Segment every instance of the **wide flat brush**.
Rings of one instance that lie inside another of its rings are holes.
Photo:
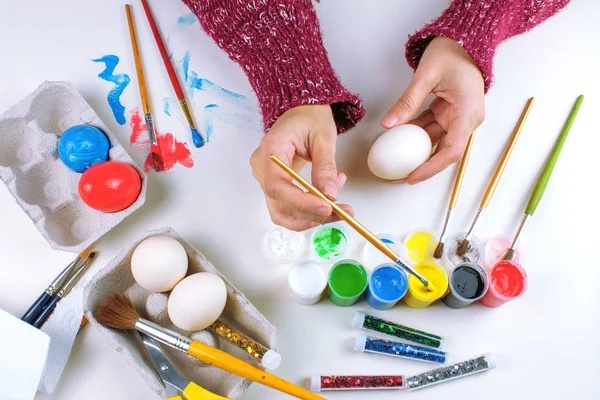
[[[523,111],[496,169],[485,192],[476,215],[466,236],[457,248],[457,255],[462,256],[468,251],[470,240],[477,222],[482,215],[489,204],[493,196],[518,139],[534,102],[534,98],[532,96],[528,101]]]
[[[434,252],[434,258],[439,259],[441,258],[443,253],[446,230],[450,219],[451,214],[457,202],[462,185],[464,176],[470,155],[475,133],[474,131],[469,138],[467,145],[464,151],[463,155],[456,177],[452,193],[450,199],[449,204],[443,225],[442,230],[438,244]]]
[[[357,220],[346,212],[334,202],[332,201],[320,191],[307,181],[295,171],[277,157],[271,154],[270,159],[312,194],[320,198],[328,203],[336,214],[345,221],[358,233],[362,236],[397,265],[416,277],[429,291],[434,291],[435,289],[432,283],[401,259],[399,255],[372,232],[364,226]]]
[[[22,316],[21,320],[31,325],[37,318],[56,293],[64,284],[86,252],[89,250],[86,248],[68,265],[61,272],[51,283],[46,289]]]
[[[125,6],[131,42],[135,64],[139,90],[146,124],[151,147],[151,155],[154,167],[156,171],[162,171],[164,168],[163,160],[157,138],[152,116],[150,99],[148,94],[142,62],[138,44],[130,5],[126,4]]]
[[[137,330],[162,343],[211,365],[234,374],[270,387],[300,399],[313,400],[325,400],[324,398],[260,369],[225,352],[199,342],[194,341],[182,335],[164,328],[152,322],[141,318],[130,299],[125,294],[113,293],[98,307],[94,314],[95,318],[102,324],[110,328],[122,330]]]
[[[191,132],[194,145],[198,148],[204,146],[204,140],[197,130],[191,113],[175,70],[172,65],[170,58],[148,4],[146,0],[141,0],[141,2],[153,34],[156,43],[162,58],[164,64],[182,110]]]
[[[525,227],[533,215],[544,193],[554,168],[571,128],[578,113],[580,107],[584,99],[584,95],[580,95],[577,99],[548,159],[542,172],[533,190],[524,214],[520,224],[510,247],[504,256],[502,260],[512,260],[521,235]]]

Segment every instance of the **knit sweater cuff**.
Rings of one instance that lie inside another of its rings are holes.
[[[249,11],[250,6],[246,7],[231,6],[235,2],[221,2],[216,6],[206,5],[211,2],[192,0],[184,0],[198,17],[203,27],[234,61],[241,65],[258,97],[263,117],[265,129],[267,132],[279,116],[289,109],[300,105],[321,104],[330,104],[339,134],[355,126],[364,115],[364,110],[359,98],[345,89],[333,70],[322,42],[318,19],[310,1],[274,2],[252,3],[255,10]]]

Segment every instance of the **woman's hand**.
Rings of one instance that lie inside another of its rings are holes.
[[[298,188],[287,174],[268,158],[272,153],[299,172],[307,162],[312,162],[312,184],[320,190],[332,200],[336,200],[339,191],[346,181],[346,175],[337,172],[335,157],[337,132],[330,105],[306,105],[293,108],[281,115],[263,139],[250,159],[254,177],[258,180],[265,195],[269,212],[274,223],[296,231],[301,231],[312,228],[323,223],[339,220],[338,216],[332,215],[332,207],[323,200]],[[352,207],[346,205],[340,205],[348,212],[353,213]]]
[[[470,134],[483,122],[485,114],[484,99],[484,82],[482,74],[467,52],[454,40],[443,37],[436,37],[431,42],[423,54],[411,83],[399,100],[388,112],[381,122],[384,127],[388,128],[409,122],[421,126],[428,132],[433,144],[437,144],[436,151],[432,157],[407,177],[408,184],[416,184],[433,176],[461,158]],[[430,92],[438,97],[432,101],[428,109],[412,120]]]

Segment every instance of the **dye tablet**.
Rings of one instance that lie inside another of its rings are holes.
[[[369,279],[369,285],[365,294],[365,298],[371,307],[381,310],[391,309],[406,293],[408,288],[408,278],[405,272],[393,263],[387,263],[379,266],[373,270]]]
[[[489,275],[490,279],[488,291],[480,300],[482,304],[491,307],[497,307],[502,305],[509,301],[521,296],[526,290],[527,286],[527,275],[522,266],[512,261],[505,261],[500,262],[493,267]]]
[[[326,261],[333,262],[341,259],[347,254],[349,247],[349,239],[350,237],[347,230],[340,224],[336,223],[317,226],[311,234],[310,242],[312,252],[319,258]]]
[[[288,284],[295,301],[304,305],[311,305],[315,304],[321,300],[327,285],[327,277],[323,267],[315,260],[309,259],[305,259],[297,262],[291,267],[288,276]]]
[[[418,229],[407,233],[404,243],[404,253],[411,266],[413,266],[426,261],[432,260],[436,247],[438,243],[433,233],[426,229]]]
[[[329,294],[330,300],[336,305],[344,307],[350,306],[356,303],[367,287],[368,283],[368,274],[366,270],[362,265],[356,261],[347,259],[336,262],[330,271],[328,280],[330,289]]]
[[[488,289],[488,277],[484,269],[474,264],[466,263],[458,266],[450,275],[449,282],[449,290],[442,300],[448,307],[457,309],[465,307],[482,298],[486,293]]]
[[[409,278],[408,290],[404,298],[405,303],[411,307],[416,308],[425,308],[443,296],[446,292],[448,285],[448,277],[444,269],[434,262],[425,262],[413,267],[417,272],[423,276],[435,286],[433,291],[428,290],[419,279],[412,275]]]

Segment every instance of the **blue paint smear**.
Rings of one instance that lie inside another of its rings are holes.
[[[163,103],[164,113],[169,116],[172,116],[171,109],[171,100],[169,97],[165,97],[162,101]]]
[[[130,82],[130,77],[124,73],[115,75],[114,71],[119,62],[119,57],[115,55],[106,55],[101,58],[91,60],[94,62],[100,62],[105,64],[105,69],[97,76],[104,80],[116,84],[108,93],[107,100],[110,107],[116,120],[120,125],[124,125],[126,123],[125,112],[125,108],[120,101],[120,97]]]
[[[190,12],[179,17],[177,21],[177,24],[183,27],[191,25],[198,21],[197,17],[194,13]]]
[[[210,104],[204,107],[204,113],[203,117],[204,121],[204,129],[207,142],[209,141],[213,131],[213,116],[225,123],[233,124],[253,131],[261,131],[261,125],[257,120],[245,114],[225,110],[224,108],[216,104]]]
[[[383,238],[381,238],[382,242],[386,244],[396,244],[391,240]]]

